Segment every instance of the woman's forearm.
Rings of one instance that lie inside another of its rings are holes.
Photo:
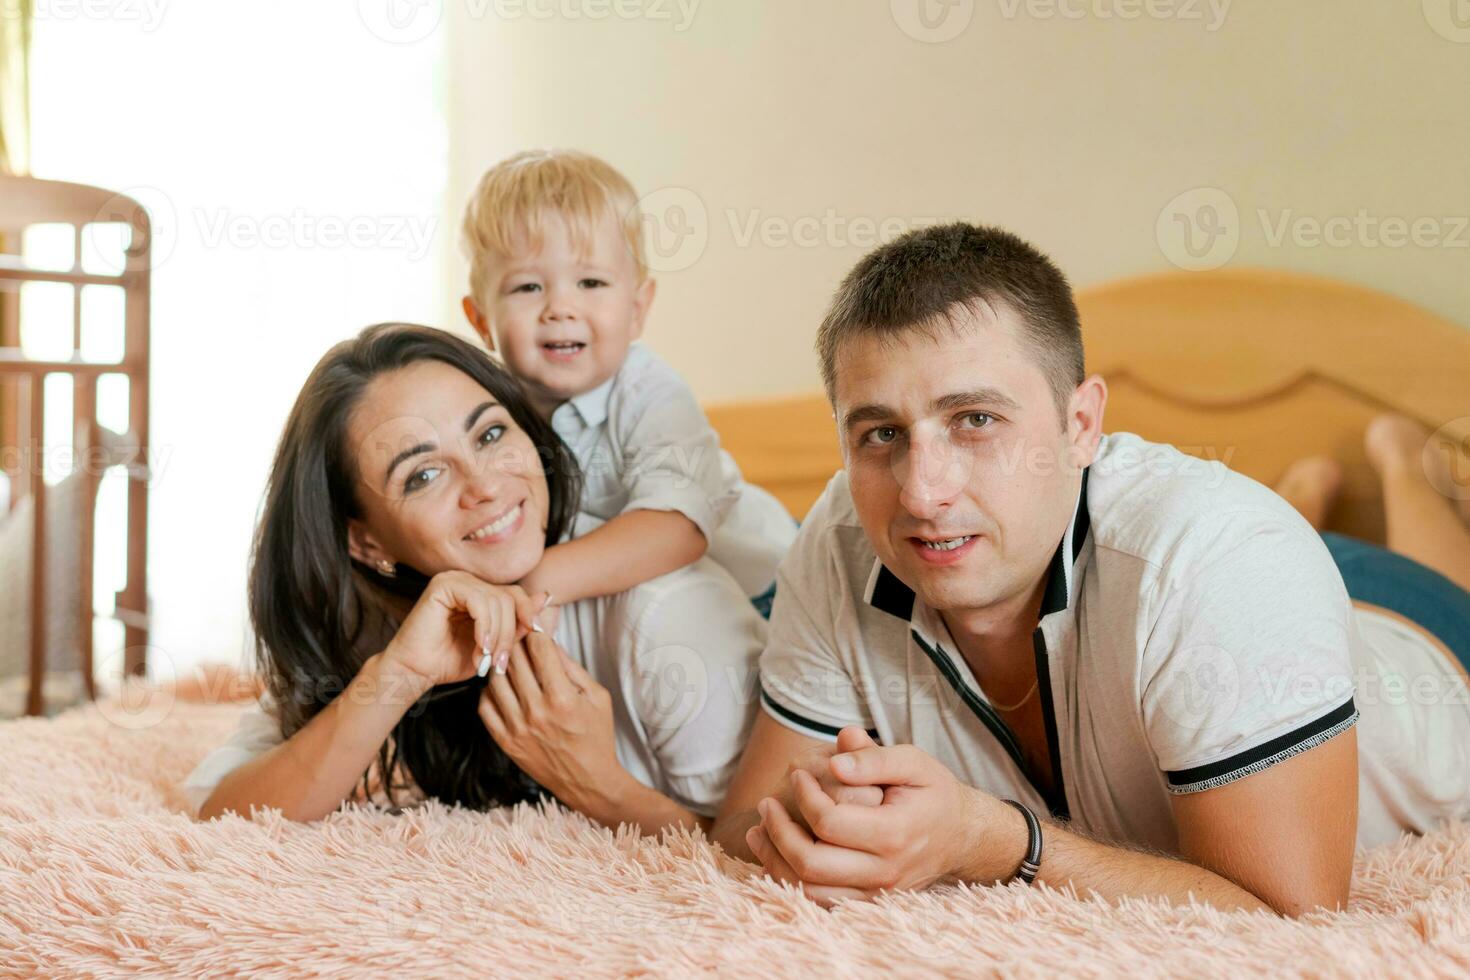
[[[314,821],[334,811],[349,796],[406,710],[428,689],[424,678],[385,662],[381,653],[369,658],[347,688],[289,739],[226,775],[200,807],[199,819],[208,819],[230,810],[247,815],[252,807],[278,807],[289,820]]]
[[[606,826],[615,828],[621,823],[636,824],[645,835],[653,835],[664,829],[679,827],[692,830],[697,827],[708,830],[713,820],[694,813],[658,791],[641,783],[623,770],[613,786],[600,792],[579,794],[577,799],[563,799],[562,802]]]

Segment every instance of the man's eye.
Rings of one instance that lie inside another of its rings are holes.
[[[579,281],[580,288],[599,288],[607,285],[606,281],[595,278],[585,278]]]
[[[879,426],[871,430],[865,435],[864,440],[868,445],[884,445],[889,444],[897,438],[898,432],[895,426]]]
[[[994,417],[982,412],[971,412],[961,417],[961,422],[964,427],[977,429],[985,427],[994,422]]]
[[[483,446],[497,442],[501,439],[506,430],[506,426],[502,424],[492,424],[481,434],[478,445]]]
[[[413,473],[405,480],[404,487],[405,493],[411,493],[431,483],[437,476],[440,470],[434,467],[427,467]]]

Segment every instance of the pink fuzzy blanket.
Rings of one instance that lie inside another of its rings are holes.
[[[316,825],[291,824],[272,814],[197,824],[190,820],[177,785],[201,756],[230,732],[239,707],[187,704],[159,691],[130,702],[108,701],[51,719],[0,723],[0,975],[246,974],[291,975],[433,974],[679,975],[717,971],[746,976],[846,976],[878,970],[917,975],[991,974],[1242,974],[1460,976],[1470,974],[1470,826],[1462,824],[1359,856],[1351,911],[1291,921],[1136,901],[1118,907],[1043,888],[950,888],[825,911],[724,856],[696,835],[657,841],[601,829],[561,809],[520,808],[488,815],[432,805],[396,816],[360,809],[343,811]]]

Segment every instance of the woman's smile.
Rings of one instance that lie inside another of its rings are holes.
[[[518,502],[487,523],[464,536],[463,540],[471,544],[494,544],[505,540],[516,534],[524,524],[524,502]]]

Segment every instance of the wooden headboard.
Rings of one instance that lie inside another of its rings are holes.
[[[1399,411],[1449,435],[1462,453],[1462,473],[1470,473],[1464,449],[1470,446],[1470,331],[1388,294],[1332,280],[1268,270],[1222,270],[1204,273],[1172,272],[1097,286],[1078,292],[1089,370],[1104,376],[1110,388],[1105,430],[1130,431],[1224,463],[1270,486],[1293,459],[1327,453],[1345,465],[1344,489],[1329,526],[1370,540],[1383,541],[1383,521],[1378,483],[1363,454],[1362,435],[1368,421],[1381,411]],[[815,395],[710,406],[708,416],[749,480],[769,488],[797,517],[803,516],[840,464],[834,424],[824,396]]]

